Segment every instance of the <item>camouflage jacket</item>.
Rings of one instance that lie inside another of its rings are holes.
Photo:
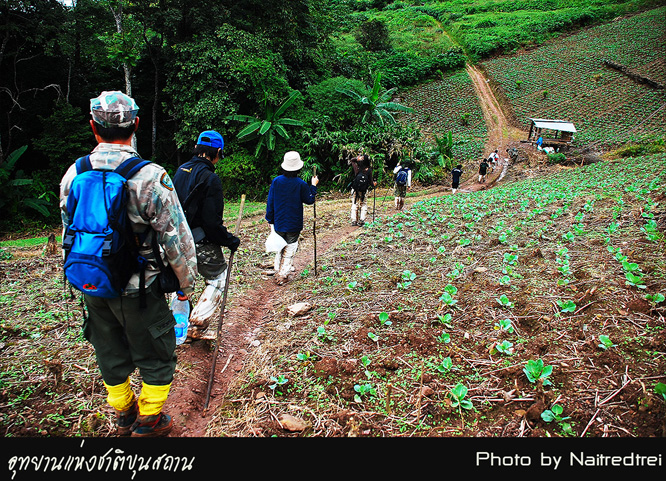
[[[153,235],[157,235],[163,261],[168,261],[178,278],[183,292],[188,295],[192,293],[197,272],[195,243],[170,177],[164,168],[152,162],[143,168],[128,181],[129,198],[127,209],[129,218],[135,233],[144,233],[148,227],[152,228],[140,253],[150,262],[146,271],[146,285],[150,285],[159,272],[150,244]],[[91,153],[90,160],[94,169],[114,169],[124,161],[138,154],[132,147],[120,144],[100,143]],[[63,226],[65,229],[69,224],[66,206],[71,184],[76,174],[76,167],[73,163],[62,178],[60,189],[60,207]],[[125,291],[125,295],[137,295],[139,288],[139,275],[135,273],[130,280]]]

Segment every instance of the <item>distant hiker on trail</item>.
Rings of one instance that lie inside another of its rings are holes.
[[[191,338],[197,338],[209,326],[211,318],[221,304],[226,280],[227,263],[221,247],[226,247],[234,253],[240,245],[240,239],[227,230],[223,222],[224,198],[221,180],[215,172],[215,166],[223,157],[224,139],[217,131],[204,131],[199,136],[193,151],[193,157],[179,167],[174,176],[173,182],[180,201],[186,214],[196,245],[198,272],[205,280],[206,286],[190,316]]]
[[[487,172],[489,166],[487,162],[484,157],[481,162],[480,164],[478,174],[479,172],[479,183],[485,183]]]
[[[351,195],[352,201],[350,218],[352,226],[364,226],[367,213],[367,195],[368,190],[374,189],[377,183],[373,178],[373,174],[368,155],[364,154],[350,161],[354,172],[354,178],[352,182],[352,190]]]
[[[499,160],[499,158],[498,149],[494,149],[496,150],[490,154],[488,159],[490,164],[491,170],[491,172],[494,172],[494,170]]]
[[[460,178],[463,172],[462,167],[463,166],[459,164],[451,171],[452,177],[452,193],[455,194],[459,186],[459,184]]]
[[[394,192],[395,208],[398,210],[402,210],[404,206],[404,200],[406,196],[407,190],[411,185],[412,172],[411,168],[411,164],[408,160],[403,167],[399,161],[393,172],[394,176],[395,188]]]
[[[310,186],[298,176],[303,166],[303,162],[298,152],[290,151],[285,154],[281,165],[282,173],[273,180],[270,187],[267,202],[265,218],[275,231],[279,235],[287,242],[286,246],[280,251],[276,253],[274,267],[277,285],[282,285],[287,282],[293,264],[293,260],[298,247],[300,233],[303,229],[303,204],[312,205],[315,201],[317,191],[318,177],[313,175]]]
[[[160,260],[171,267],[181,291],[188,297],[193,291],[196,273],[195,243],[169,175],[160,165],[149,162],[120,186],[128,200],[121,220],[110,222],[103,204],[109,202],[115,179],[121,178],[112,170],[139,156],[132,146],[132,138],[139,124],[138,107],[133,99],[118,91],[105,91],[91,101],[91,127],[98,144],[87,159],[92,169],[77,175],[77,166],[89,166],[86,160],[72,165],[62,179],[60,189],[60,206],[64,230],[63,241],[66,257],[65,269],[66,275],[81,246],[92,254],[99,251],[114,251],[113,238],[104,234],[110,228],[121,230],[117,223],[127,218],[131,231],[121,238],[131,241],[123,244],[131,255],[125,259],[135,263],[140,259],[147,259],[147,265],[138,273],[134,272],[115,297],[100,297],[98,289],[103,283],[91,277],[82,287],[88,314],[83,323],[83,334],[94,348],[104,385],[108,393],[107,401],[115,410],[118,435],[161,436],[169,433],[173,425],[172,417],[162,412],[169,392],[176,366],[175,321],[167,302],[151,245],[154,238]],[[138,368],[142,382],[142,390],[137,400],[130,384],[130,375]],[[104,224],[100,238],[89,235],[102,218]],[[141,238],[146,234],[144,242],[137,247],[134,237]],[[119,272],[125,265],[114,265]],[[106,265],[113,264],[107,255]],[[72,285],[73,274],[67,276]],[[108,209],[118,208],[109,203]]]

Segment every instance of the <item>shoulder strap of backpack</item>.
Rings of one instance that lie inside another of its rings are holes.
[[[86,155],[86,156],[81,157],[76,160],[76,166],[77,174],[79,174],[86,171],[92,170],[92,165],[90,161],[90,155]]]
[[[117,167],[114,172],[122,176],[126,179],[130,178],[143,167],[151,162],[143,159],[139,157],[133,157],[126,160]]]

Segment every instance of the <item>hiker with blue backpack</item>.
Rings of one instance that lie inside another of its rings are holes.
[[[118,91],[105,91],[91,101],[91,128],[98,144],[90,154],[78,160],[67,170],[60,184],[60,204],[63,227],[64,272],[70,285],[82,291],[87,312],[83,321],[83,335],[93,345],[110,406],[115,410],[118,435],[163,436],[172,431],[173,419],[162,410],[169,393],[176,366],[174,318],[166,299],[165,293],[180,291],[185,298],[193,292],[196,273],[195,243],[169,175],[160,165],[141,159],[131,144],[139,123],[138,107],[132,98]],[[142,380],[141,392],[137,399],[130,384],[130,376],[137,368]]]
[[[226,229],[223,220],[224,198],[221,180],[215,172],[215,166],[223,157],[224,139],[217,131],[209,130],[200,133],[193,151],[192,158],[180,166],[174,175],[173,183],[193,234],[196,245],[198,264],[198,272],[205,280],[206,286],[192,312],[189,319],[192,328],[189,333],[192,338],[201,337],[203,332],[208,328],[211,318],[221,304],[226,282],[227,264],[221,247],[226,247],[232,252],[236,251],[240,244],[240,239]]]
[[[395,188],[394,192],[395,202],[395,208],[400,211],[403,209],[407,190],[411,185],[412,173],[411,164],[408,160],[403,166],[399,161],[393,172],[394,176]]]
[[[351,198],[352,202],[350,215],[351,219],[351,225],[356,226],[364,226],[368,208],[367,203],[367,191],[376,188],[377,183],[374,179],[369,157],[366,153],[351,159],[349,162],[352,166],[354,175],[351,186]]]

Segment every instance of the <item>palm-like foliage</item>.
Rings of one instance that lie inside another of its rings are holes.
[[[337,91],[350,97],[358,101],[362,112],[362,122],[367,123],[373,120],[377,121],[382,126],[387,123],[394,125],[397,123],[393,115],[398,112],[409,113],[413,112],[412,108],[391,101],[393,95],[397,89],[396,87],[386,90],[381,87],[381,73],[379,72],[375,75],[373,86],[370,92],[367,96],[350,89],[337,89]]]
[[[437,161],[440,166],[448,170],[452,170],[455,160],[452,153],[453,143],[451,131],[447,131],[441,138],[434,134],[437,148],[433,150],[431,154]]]
[[[293,103],[301,93],[295,90],[289,97],[276,107],[265,101],[265,118],[256,117],[245,115],[232,115],[228,119],[249,123],[238,133],[238,140],[243,141],[247,141],[259,139],[255,151],[255,157],[259,157],[261,152],[265,147],[268,152],[275,151],[276,141],[278,137],[286,140],[290,138],[284,126],[293,126],[302,127],[303,123],[297,120],[281,117],[285,112]]]

